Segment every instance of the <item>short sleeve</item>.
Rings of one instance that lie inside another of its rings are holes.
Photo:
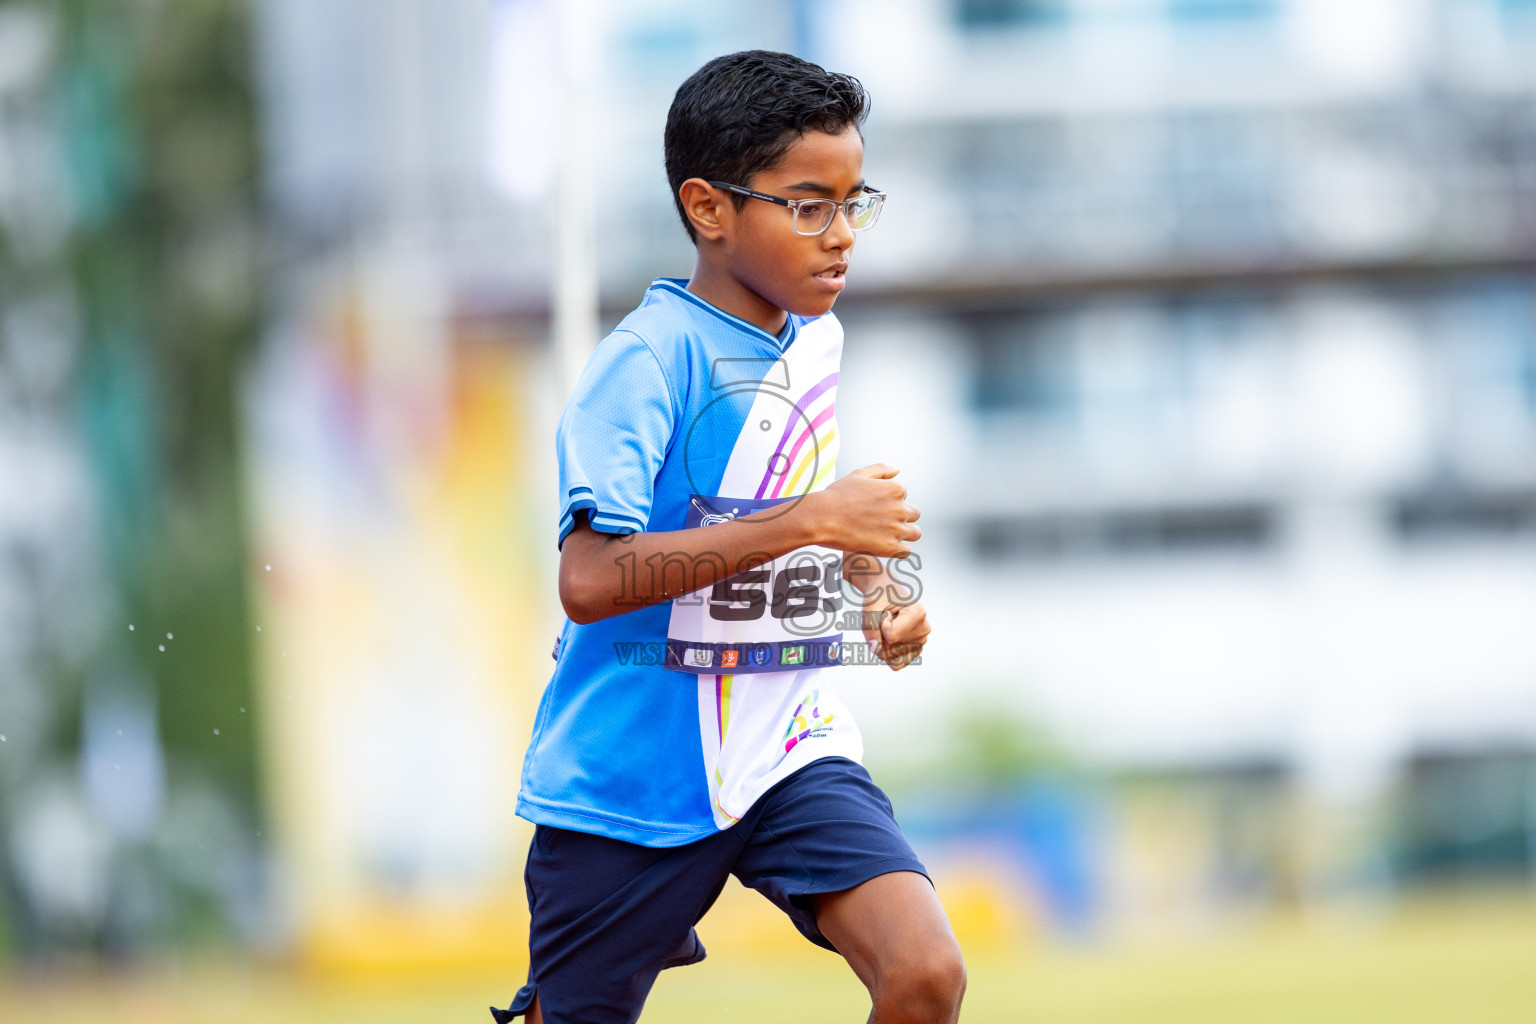
[[[582,372],[557,428],[556,447],[562,507],[557,544],[561,544],[576,524],[576,515],[585,510],[594,529],[612,533],[630,533],[645,530],[651,512],[655,480],[661,468],[678,419],[665,375],[656,355],[641,337],[627,330],[617,330],[601,341]]]

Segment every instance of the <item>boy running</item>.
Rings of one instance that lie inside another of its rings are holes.
[[[863,180],[861,128],[869,101],[858,81],[784,54],[751,50],[710,61],[678,88],[665,129],[665,165],[677,210],[698,251],[691,279],[657,279],[641,302],[598,347],[581,375],[556,432],[561,496],[559,591],[567,617],[525,760],[517,813],[537,824],[525,871],[531,918],[529,981],[495,1019],[570,1024],[635,1022],[660,969],[700,962],[706,953],[693,929],[733,875],[775,902],[811,942],[841,954],[871,993],[873,1022],[955,1021],[966,982],[960,951],[924,868],[897,827],[889,801],[861,766],[862,742],[850,715],[832,691],[830,668],[842,662],[843,579],[863,594],[861,626],[877,656],[898,670],[918,655],[929,633],[925,612],[880,560],[909,555],[919,514],[890,466],[872,465],[835,480],[836,395],[843,331],[830,310],[843,286],[856,231],[874,225],[885,197]]]

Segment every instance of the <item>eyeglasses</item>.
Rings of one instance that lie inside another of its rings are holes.
[[[798,235],[813,236],[821,234],[832,224],[838,209],[842,209],[850,227],[857,232],[875,226],[887,195],[866,185],[861,194],[843,201],[815,198],[790,200],[721,181],[708,181],[709,185],[727,190],[733,193],[787,207],[793,212],[792,230]]]

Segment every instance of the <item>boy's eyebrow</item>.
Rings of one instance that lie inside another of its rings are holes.
[[[825,194],[835,194],[835,190],[829,186],[812,181],[807,180],[792,185],[784,186],[785,191],[807,192]],[[848,192],[850,196],[862,191],[866,183],[862,181]]]

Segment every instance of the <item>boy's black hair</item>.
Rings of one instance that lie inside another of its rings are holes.
[[[683,208],[678,189],[685,180],[695,177],[746,185],[752,175],[775,165],[794,141],[811,130],[837,134],[851,127],[857,132],[868,114],[869,98],[861,83],[852,76],[833,72],[789,54],[762,50],[749,50],[714,58],[681,84],[669,109],[664,136],[665,167],[674,203],[691,240],[697,236]],[[747,198],[731,194],[738,210]]]

